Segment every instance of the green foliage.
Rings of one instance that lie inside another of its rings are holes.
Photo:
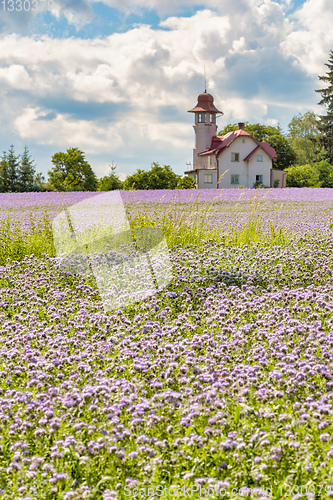
[[[278,179],[274,180],[273,186],[274,188],[278,188],[280,183],[280,181],[281,180]]]
[[[20,156],[15,155],[14,147],[12,144],[8,152],[4,152],[0,164],[0,192],[22,192],[39,191],[43,190],[43,183],[45,179],[41,173],[36,173],[34,162],[31,159],[27,146],[24,147],[24,151],[21,156],[21,160],[19,162]]]
[[[52,188],[57,191],[96,191],[97,187],[97,180],[96,176],[88,162],[85,160],[84,153],[77,148],[69,148],[66,153],[60,152],[54,154],[52,158],[52,162],[54,166],[48,173],[49,175],[49,183]]]
[[[111,171],[110,172],[109,174],[105,176],[98,180],[98,191],[102,191],[121,190],[123,189],[123,183],[118,177],[115,173],[117,166],[112,163],[109,167]]]
[[[320,187],[327,188],[332,188],[333,186],[333,167],[326,158],[325,160],[321,160],[320,162],[314,163],[314,166],[317,170],[319,174]]]
[[[35,176],[34,181],[34,185],[35,191],[46,191],[46,185],[44,176],[40,173],[37,173]]]
[[[132,175],[126,178],[123,184],[125,190],[146,190],[169,189],[176,189],[180,176],[174,173],[169,165],[160,166],[158,162],[154,162],[151,166],[151,170],[147,171],[139,169]]]
[[[6,155],[5,160],[7,165],[6,169],[7,169],[6,175],[7,179],[7,192],[14,192],[18,191],[18,176],[19,160],[19,156],[15,155],[14,145],[12,144],[9,149]]]
[[[180,178],[176,187],[178,189],[192,189],[196,187],[196,184],[194,179],[186,175],[185,177]]]
[[[287,187],[320,187],[320,183],[319,172],[317,168],[312,165],[307,164],[305,165],[294,165],[286,169],[287,173],[286,179],[286,183]]]
[[[319,76],[319,80],[327,84],[327,87],[322,89],[316,90],[316,92],[320,93],[322,98],[318,104],[326,107],[328,113],[319,117],[319,124],[320,138],[319,136],[320,145],[323,147],[326,154],[326,158],[333,164],[333,51],[330,51],[328,63],[324,64],[329,68],[327,72],[324,76]]]
[[[279,127],[268,126],[257,123],[258,124],[250,124],[245,121],[245,131],[251,134],[257,142],[266,142],[275,149],[277,156],[277,162],[273,161],[273,168],[284,170],[296,161],[296,155],[292,147],[282,133],[281,128]],[[237,124],[228,124],[224,129],[218,132],[218,135],[223,135],[238,128]]]
[[[154,227],[159,228],[163,231],[169,248],[173,248],[179,245],[186,246],[194,246],[201,248],[209,242],[216,242],[228,247],[239,247],[252,244],[263,245],[275,245],[288,244],[291,234],[286,230],[275,228],[272,222],[269,223],[269,230],[265,231],[262,222],[257,212],[261,210],[262,200],[258,192],[245,211],[250,215],[248,222],[241,228],[236,227],[233,222],[226,227],[211,227],[211,217],[215,203],[219,202],[220,195],[207,202],[199,203],[199,195],[187,204],[181,205],[174,200],[160,211],[148,214],[141,210],[135,216],[129,216],[130,228]],[[52,229],[52,221],[45,210],[42,220],[36,224],[32,216],[29,229],[24,231],[18,223],[12,222],[9,217],[0,223],[0,265],[4,265],[7,261],[21,261],[26,256],[34,255],[39,256],[45,254],[55,257],[55,250]]]
[[[44,213],[42,220],[36,225],[31,218],[30,227],[28,231],[23,231],[19,223],[11,222],[9,217],[0,223],[0,265],[5,265],[7,261],[20,261],[27,255],[41,256],[44,254],[55,256],[55,250],[53,241],[51,221],[46,213]]]
[[[42,182],[44,178],[41,173],[37,174],[33,160],[31,160],[31,155],[29,155],[29,151],[27,146],[25,146],[18,169],[18,181],[17,183],[18,187],[18,191],[23,192],[40,191]]]
[[[288,138],[291,145],[296,154],[296,164],[300,165],[311,164],[317,161],[320,147],[319,138],[319,124],[317,116],[314,112],[308,111],[308,112],[294,116],[288,126],[289,134]]]
[[[6,156],[6,152],[4,152],[0,164],[0,192],[7,192],[10,190],[9,187],[9,183],[8,166]]]
[[[262,182],[258,181],[257,181],[253,184],[253,188],[256,189],[261,189],[265,188],[264,184]]]

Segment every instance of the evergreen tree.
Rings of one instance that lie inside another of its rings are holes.
[[[19,156],[15,156],[14,146],[12,145],[11,145],[8,152],[6,156],[6,160],[8,173],[8,191],[11,192],[16,192],[18,189],[18,180]]]
[[[23,154],[21,156],[21,161],[18,170],[18,190],[21,192],[28,192],[36,190],[35,181],[36,174],[34,162],[30,158],[29,152],[27,146],[25,146]]]
[[[328,67],[328,72],[324,75],[319,77],[320,80],[328,84],[326,88],[315,91],[320,93],[322,98],[318,104],[321,105],[326,106],[327,110],[327,114],[320,116],[319,126],[320,136],[320,142],[326,153],[326,157],[330,162],[333,166],[333,51],[330,51],[329,62],[324,64]]]
[[[110,170],[111,170],[109,174],[98,180],[98,190],[100,191],[121,190],[123,189],[123,182],[119,179],[117,174],[115,172],[117,165],[114,165],[112,161],[112,165],[109,165]]]
[[[34,191],[45,191],[47,190],[47,186],[45,184],[45,177],[41,174],[43,173],[37,173],[34,178]]]
[[[0,164],[0,192],[8,192],[9,190],[8,166],[7,161],[7,156],[6,152],[4,152]]]

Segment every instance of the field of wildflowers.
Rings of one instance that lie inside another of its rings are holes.
[[[100,193],[0,194],[0,498],[11,500],[165,498],[201,498],[320,499],[333,498],[333,234],[329,224],[333,216],[333,189],[275,189],[271,190],[225,191],[203,190],[199,192],[174,191],[124,192],[124,201],[133,225],[158,225],[166,233],[173,269],[172,283],[145,301],[105,314],[93,277],[64,274],[54,254],[50,222],[63,208]]]

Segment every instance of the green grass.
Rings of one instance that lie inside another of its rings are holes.
[[[292,232],[275,227],[271,220],[268,225],[264,223],[265,209],[263,198],[256,195],[247,207],[248,213],[248,221],[240,228],[236,228],[237,214],[244,210],[241,201],[234,206],[235,218],[235,225],[228,224],[227,228],[217,227],[209,227],[216,211],[216,207],[220,208],[218,196],[209,202],[199,203],[198,197],[193,201],[185,205],[178,204],[174,201],[165,208],[160,210],[156,209],[152,212],[141,210],[137,206],[137,214],[129,218],[131,228],[146,227],[157,227],[161,228],[165,236],[168,246],[171,250],[176,246],[190,247],[195,245],[200,248],[209,240],[216,242],[229,247],[236,247],[254,244],[266,246],[287,245],[293,240]],[[38,257],[44,254],[56,256],[53,239],[51,222],[45,210],[42,221],[36,225],[31,218],[29,230],[22,230],[18,222],[11,222],[9,216],[0,225],[0,265],[13,261],[20,261],[27,255],[34,255]]]
[[[43,219],[40,223],[36,225],[31,221],[29,230],[23,230],[18,222],[11,222],[9,216],[0,225],[0,265],[6,264],[6,262],[17,261],[21,261],[25,256],[34,254],[37,258],[45,254],[52,256],[56,255],[53,240],[51,224],[45,211]]]

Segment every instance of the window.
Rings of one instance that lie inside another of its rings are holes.
[[[245,138],[244,139],[243,137],[242,142],[245,143]]]
[[[261,155],[257,155],[257,160],[258,162],[262,162],[263,160],[263,156]]]
[[[210,121],[211,123],[215,123],[214,114],[210,114]]]
[[[204,174],[204,183],[212,183],[213,181],[213,175],[211,174]]]
[[[256,182],[259,183],[263,183],[263,175],[256,175]]]
[[[231,174],[231,184],[239,184],[239,175],[237,174]]]
[[[198,122],[201,123],[205,123],[206,119],[206,117],[205,113],[198,113]]]
[[[239,162],[239,153],[231,153],[231,161],[234,162]]]

